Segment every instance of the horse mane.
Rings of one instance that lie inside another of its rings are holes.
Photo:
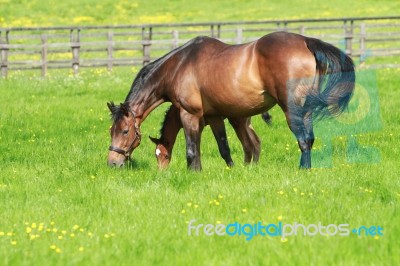
[[[133,82],[130,90],[124,102],[129,102],[135,98],[139,92],[141,92],[144,87],[145,82],[151,77],[153,73],[169,59],[177,53],[181,51],[191,44],[198,42],[205,37],[196,37],[183,45],[174,49],[168,53],[152,62],[151,62],[143,67],[141,69],[138,73]]]

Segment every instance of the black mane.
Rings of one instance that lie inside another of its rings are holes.
[[[129,102],[136,98],[137,95],[144,87],[145,82],[149,79],[156,70],[170,58],[174,55],[193,43],[197,43],[202,41],[205,37],[197,37],[187,42],[181,46],[176,48],[168,53],[152,62],[141,68],[141,69],[135,78],[132,85],[130,90],[125,100],[125,103]]]

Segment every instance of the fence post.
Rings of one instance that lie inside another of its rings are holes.
[[[172,41],[172,49],[173,49],[177,48],[179,43],[178,44],[179,38],[179,34],[178,30],[173,30],[172,33],[173,40]]]
[[[5,41],[4,43],[1,39],[1,33],[3,32],[0,32],[0,60],[1,75],[6,78],[8,74],[8,49],[9,49],[7,45],[8,43],[8,31],[6,34]]]
[[[236,28],[236,44],[242,44],[243,40],[243,30],[240,26],[239,28]]]
[[[300,27],[300,34],[303,35],[305,34],[305,27],[306,26],[302,25]]]
[[[47,36],[46,34],[42,34],[41,36],[42,48],[41,53],[42,61],[41,63],[42,77],[45,77],[47,74],[47,55],[48,51],[47,42]]]
[[[363,21],[360,26],[360,63],[363,63],[365,61],[366,57],[365,45],[366,39],[366,25]]]
[[[80,40],[80,29],[77,29],[76,39],[75,37],[74,39],[73,31],[75,30],[71,29],[70,33],[70,37],[72,52],[73,59],[72,60],[72,67],[74,75],[77,75],[79,71],[79,58]]]
[[[148,64],[151,60],[150,54],[151,50],[152,29],[152,27],[149,28],[149,31],[147,35],[146,34],[146,28],[144,27],[142,27],[142,37],[143,55],[143,65],[144,65]]]
[[[109,31],[107,36],[108,38],[108,45],[107,49],[108,59],[107,65],[108,67],[108,71],[112,71],[113,65],[113,31]]]
[[[344,24],[345,44],[345,48],[346,54],[348,54],[350,57],[352,54],[352,45],[353,33],[354,21],[352,20],[350,20],[350,26],[347,25],[347,21],[345,19]]]

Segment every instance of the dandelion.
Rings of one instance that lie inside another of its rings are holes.
[[[105,238],[109,238],[110,236],[107,234],[104,235]]]
[[[187,212],[183,209],[181,212],[181,214],[185,214]]]
[[[30,240],[33,240],[37,237],[35,235],[31,235],[30,238]]]
[[[284,191],[278,191],[278,194],[283,195],[284,193]]]
[[[30,227],[26,227],[26,233],[29,234],[32,232],[32,228]]]
[[[89,232],[86,234],[90,237],[92,237],[94,235],[90,232]]]
[[[6,234],[2,231],[0,231],[0,236],[4,236]]]
[[[55,252],[57,253],[61,253],[61,249],[60,248],[56,248]]]
[[[223,222],[219,221],[216,221],[217,224],[221,224]]]
[[[310,196],[312,196],[314,194],[310,192],[309,195]]]
[[[293,188],[293,191],[297,193],[298,189],[297,188]]]
[[[195,203],[194,208],[198,208],[200,206],[196,204]],[[400,194],[399,195],[400,197]]]
[[[303,196],[306,194],[303,192],[301,192],[300,195]]]
[[[13,240],[15,241],[11,241],[11,245],[16,245],[17,243],[17,241]]]
[[[79,229],[79,225],[74,225],[73,228],[73,230],[75,230]]]
[[[280,215],[280,217],[279,215],[277,219],[280,221],[284,218]]]
[[[190,203],[189,201],[187,204],[188,207],[191,207],[192,205],[191,201]]]
[[[61,236],[60,234],[58,237],[59,240],[62,240],[63,238],[62,234]]]
[[[84,250],[84,247],[81,246],[81,248],[80,246],[78,250],[81,252],[85,251]]]
[[[52,221],[51,220],[50,225],[55,225],[55,223],[56,222]]]
[[[33,228],[33,229],[37,227],[37,224],[36,223],[32,223],[31,228]]]
[[[64,235],[68,232],[64,230],[63,230],[60,232]]]
[[[377,236],[374,237],[375,240],[379,240],[379,237]]]
[[[216,201],[215,200],[215,205],[218,206],[220,205],[220,202]]]
[[[14,234],[12,232],[8,232],[7,235],[8,236],[12,236]]]
[[[241,210],[243,211],[241,212],[246,213],[247,211],[247,209],[245,208]]]
[[[80,232],[84,232],[84,228],[80,228],[79,230]]]
[[[285,238],[281,239],[282,244],[283,243],[285,243],[289,240],[286,238]]]
[[[221,195],[218,195],[219,200],[220,199],[223,199],[225,197]]]
[[[72,232],[70,235],[71,238],[74,238],[75,236],[74,232],[73,234]]]
[[[57,248],[56,245],[54,245],[54,244],[50,246],[50,249],[55,250]]]
[[[57,228],[53,228],[52,230],[55,234],[58,230]]]

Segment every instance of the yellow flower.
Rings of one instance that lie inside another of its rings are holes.
[[[74,232],[73,234],[72,232],[70,235],[71,238],[74,238],[75,236]]]
[[[55,250],[57,248],[56,245],[51,245],[50,248],[51,249]]]
[[[12,232],[8,232],[7,235],[8,236],[12,236],[14,234]]]
[[[109,238],[110,236],[107,234],[104,235],[105,238]]]
[[[303,192],[302,191],[300,195],[303,196],[306,194]]]
[[[60,232],[63,234],[64,235],[68,232],[64,230]]]
[[[73,228],[73,230],[77,230],[79,227],[79,225],[74,225]]]
[[[31,235],[30,238],[30,240],[33,240],[37,237],[35,235]]]
[[[297,188],[293,188],[293,191],[297,193],[298,189]]]
[[[6,234],[4,232],[0,231],[0,236],[4,236]]]
[[[188,207],[191,207],[192,205],[191,201],[190,203],[189,201],[187,204]]]
[[[59,240],[62,240],[63,238],[62,234],[61,236],[60,234],[58,237]]]
[[[245,208],[241,210],[243,211],[241,212],[246,213],[247,211],[247,209]]]
[[[278,194],[283,195],[284,193],[284,191],[278,191]]]
[[[200,206],[196,204],[195,203],[194,208],[198,208]],[[400,194],[399,193],[399,195],[400,195]]]
[[[11,241],[11,245],[16,245],[17,243],[17,241]]]
[[[186,211],[183,209],[181,212],[181,214],[185,214]]]
[[[221,195],[218,195],[219,200],[220,199],[223,199],[225,197]]]
[[[285,243],[289,240],[286,238],[282,239],[281,240],[282,243]]]
[[[61,249],[60,248],[56,248],[55,252],[56,250],[56,253],[61,253]]]
[[[32,232],[32,228],[30,227],[26,227],[26,233],[28,234]]]
[[[282,215],[278,216],[278,220],[280,221],[284,218],[281,216]]]
[[[80,246],[78,250],[81,252],[85,251],[84,250],[84,247],[81,246],[81,248]]]

